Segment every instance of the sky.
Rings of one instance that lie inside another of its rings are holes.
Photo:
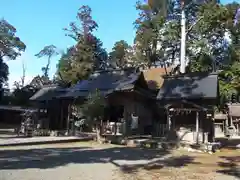
[[[92,15],[94,20],[98,23],[99,27],[95,34],[95,35],[101,39],[105,48],[110,51],[116,41],[121,40],[125,40],[132,45],[135,34],[135,31],[133,23],[137,17],[138,13],[135,8],[136,0],[123,0],[119,1],[115,0],[6,0],[1,2],[0,11],[0,18],[3,18],[13,25],[17,30],[16,35],[25,43],[27,47],[24,53],[14,61],[8,61],[9,69],[9,86],[12,87],[14,81],[19,81],[22,74],[22,62],[24,62],[26,69],[26,84],[35,76],[42,73],[41,69],[46,63],[48,59],[44,58],[39,59],[34,56],[36,54],[45,46],[53,44],[60,50],[64,50],[74,44],[74,41],[70,38],[65,36],[63,28],[68,27],[69,23],[76,20],[77,10],[83,5],[89,5],[92,9]],[[59,57],[52,58],[50,73],[51,77],[56,71],[56,67]],[[222,3],[232,2],[232,0],[222,0]]]

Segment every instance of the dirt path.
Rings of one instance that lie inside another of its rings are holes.
[[[240,179],[239,169],[237,169],[240,164],[240,151],[225,150],[212,155],[186,152],[181,151],[167,152],[162,152],[155,150],[151,150],[131,148],[125,148],[120,146],[100,145],[93,143],[83,143],[79,143],[51,145],[5,148],[0,148],[0,180],[16,180],[20,179],[31,180],[50,180],[54,179],[63,180],[69,179],[74,180],[147,180],[155,180],[159,179],[164,180],[199,180],[197,179],[206,180],[231,180]]]

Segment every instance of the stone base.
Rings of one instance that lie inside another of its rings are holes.
[[[219,143],[206,143],[204,144],[196,144],[190,145],[190,147],[196,150],[198,150],[202,152],[204,152],[213,153],[217,151],[221,148],[221,144]]]
[[[54,130],[56,131],[51,131],[50,134],[50,136],[58,137],[59,136],[69,136],[69,135],[68,131],[64,131],[66,130],[62,131]]]

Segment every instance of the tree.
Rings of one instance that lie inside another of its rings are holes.
[[[230,96],[229,94],[238,89],[240,81],[239,76],[240,57],[239,52],[239,45],[235,41],[239,39],[240,33],[239,29],[239,24],[234,26],[233,22],[233,18],[237,10],[240,6],[240,4],[234,3],[223,5],[216,3],[211,2],[203,5],[199,11],[199,16],[202,16],[202,21],[196,25],[194,31],[198,32],[199,35],[200,36],[192,40],[191,44],[200,50],[197,54],[196,58],[191,60],[189,68],[193,71],[220,71],[219,75],[220,85],[220,92],[222,96]],[[226,41],[226,33],[229,35],[230,41]]]
[[[68,50],[67,53],[62,56],[58,65],[58,72],[63,76],[70,78],[73,83],[75,83],[80,80],[88,78],[91,73],[95,70],[101,69],[105,69],[108,65],[107,60],[108,58],[106,50],[102,46],[102,42],[98,38],[93,35],[93,33],[98,27],[97,23],[92,19],[91,12],[91,8],[88,6],[83,6],[78,10],[77,17],[78,23],[74,22],[71,22],[69,28],[63,29],[66,31],[68,36],[72,38],[76,41],[76,45]]]
[[[15,80],[14,85],[16,89],[20,89],[24,87],[25,83],[26,72],[26,68],[23,59],[22,61],[22,73],[21,80],[20,81],[16,81]]]
[[[35,76],[29,84],[25,85],[24,79],[25,75],[25,67],[23,63],[23,74],[21,78],[21,81],[17,82],[17,81],[14,82],[14,86],[15,86],[14,90],[11,95],[11,104],[16,105],[25,106],[29,106],[30,104],[29,98],[33,96],[38,90],[42,88],[43,85],[48,85],[52,83],[47,77],[43,76]]]
[[[142,55],[146,60],[148,65],[159,63],[164,65],[173,63],[180,59],[180,36],[181,32],[180,17],[180,12],[182,7],[181,3],[184,2],[179,0],[159,1],[152,0],[149,5],[138,3],[137,8],[140,12],[139,17],[135,23],[137,30],[136,41],[140,49],[142,49]],[[220,37],[221,33],[218,33],[217,27],[219,23],[215,23],[222,20],[226,11],[222,6],[219,6],[218,1],[192,1],[184,0],[185,4],[184,8],[187,19],[187,29],[186,33],[187,41],[186,61],[188,62],[199,57],[198,54],[204,55],[214,52],[210,52],[209,43],[212,47],[215,38],[212,36],[217,32]],[[216,38],[220,41],[224,38]]]
[[[240,35],[239,24],[233,23],[235,14],[240,5],[237,3],[233,3],[225,5],[221,4],[218,0],[206,1],[199,1],[185,1],[185,11],[187,19],[186,42],[186,58],[188,71],[194,72],[205,71],[210,72],[215,71],[219,71],[220,87],[221,96],[226,96],[233,91],[238,91],[240,82],[239,75],[239,64],[240,60],[239,39]],[[179,13],[181,9],[180,0],[166,1],[156,1],[152,0],[149,5],[138,3],[137,8],[140,12],[139,17],[135,23],[137,29],[136,40],[136,44],[138,47],[138,52],[149,65],[154,63],[154,61],[166,65],[166,63],[173,64],[180,59],[180,18]],[[226,34],[229,34],[230,41],[226,41]]]
[[[139,2],[138,1],[136,7],[139,12],[139,17],[135,22],[135,26],[137,30],[136,34],[135,43],[137,54],[137,59],[142,59],[146,66],[150,67],[149,66],[153,65],[157,62],[161,61],[162,56],[162,52],[161,52],[157,49],[159,44],[158,40],[159,41],[161,37],[161,31],[164,27],[165,20],[165,16],[162,15],[164,14],[161,10],[162,5],[161,7],[163,1],[151,1],[151,3],[149,4],[143,4]]]
[[[56,49],[57,49],[56,46],[52,45],[48,45],[50,46],[45,46],[40,52],[35,55],[36,56],[39,58],[41,58],[47,56],[48,60],[46,66],[44,67],[42,67],[43,75],[48,78],[49,78],[49,72],[51,60],[52,57],[59,54]]]
[[[97,89],[96,92],[91,93],[88,97],[86,102],[79,108],[82,110],[78,111],[80,114],[80,116],[85,115],[83,116],[87,117],[87,123],[96,125],[96,131],[97,141],[100,142],[101,140],[101,133],[102,125],[101,121],[102,121],[104,117],[104,113],[106,105],[106,102],[104,97]]]
[[[125,41],[124,40],[120,40],[115,43],[113,49],[112,47],[112,51],[109,54],[109,63],[110,63],[115,67],[120,68],[124,68],[136,65],[133,63],[136,62],[135,56],[134,55],[134,51],[132,47]]]
[[[24,43],[20,40],[20,38],[16,36],[16,28],[6,21],[7,20],[1,19],[0,22],[0,59],[7,58],[11,60],[15,60],[17,56],[21,55],[21,51],[22,53],[24,51],[26,47]]]
[[[220,83],[220,90],[222,95],[228,99],[231,99],[229,98],[233,92],[235,92],[239,93],[240,91],[240,77],[239,79],[240,73],[240,69],[239,71],[240,65],[240,41],[239,43],[240,35],[240,23],[233,23],[232,21],[232,17],[234,17],[237,11],[240,7],[240,4],[236,3],[231,3],[224,6],[228,9],[228,13],[226,17],[226,28],[228,32],[229,36],[231,40],[230,42],[226,44],[226,54],[225,56],[226,60],[221,69],[222,70],[219,75]]]
[[[68,82],[72,82],[76,83],[78,80],[75,73],[77,72],[72,71],[73,53],[73,52],[75,48],[74,46],[69,48],[68,47],[67,51],[62,54],[57,65],[56,79],[58,80],[62,80]]]
[[[20,38],[16,36],[16,28],[5,20],[1,18],[0,23],[0,87],[2,87],[2,85],[8,78],[8,67],[6,63],[5,64],[4,59],[9,60],[14,60],[19,56],[21,55],[21,52],[25,51],[26,46],[25,45],[20,39]]]
[[[29,85],[25,85],[27,86],[15,88],[11,95],[11,104],[13,105],[24,106],[28,106],[30,105],[30,101],[29,98],[33,96],[36,92],[38,90]]]
[[[187,49],[186,60],[191,62],[193,68],[199,67],[193,62],[205,61],[206,66],[204,66],[205,71],[213,69],[213,60],[217,62],[223,61],[226,48],[224,49],[225,34],[227,29],[227,24],[230,22],[229,19],[232,21],[231,15],[229,15],[229,11],[222,5],[217,2],[219,1],[205,1],[205,3],[201,3],[198,1],[185,1],[186,5],[185,10],[187,18],[187,29],[186,33],[187,39]],[[140,18],[136,21],[137,33],[136,40],[142,46],[150,49],[150,58],[153,57],[153,60],[161,60],[167,61],[171,64],[179,58],[180,54],[180,19],[179,12],[181,8],[180,1],[169,1],[170,5],[168,9],[168,13],[160,13],[163,6],[159,4],[155,4],[156,7],[153,7],[154,3],[151,3],[151,8],[147,5],[138,4],[137,8],[140,10]],[[155,21],[158,19],[162,21]],[[218,55],[220,51],[222,54]]]

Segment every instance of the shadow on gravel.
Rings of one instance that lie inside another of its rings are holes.
[[[193,158],[186,156],[181,157],[177,158],[173,158],[169,157],[161,158],[166,155],[171,155],[171,151],[162,151],[158,150],[144,149],[125,147],[116,147],[100,149],[95,149],[88,147],[80,147],[78,148],[52,148],[38,149],[16,150],[0,150],[0,166],[2,170],[5,169],[22,169],[35,168],[44,169],[53,168],[66,165],[70,163],[80,164],[101,163],[111,163],[115,165],[125,172],[139,168],[151,169],[156,168],[160,168],[166,166],[180,167],[193,162]]]
[[[236,177],[236,178],[240,179],[240,156],[231,157],[221,156],[220,158],[224,160],[226,162],[219,162],[218,165],[222,168],[224,169],[220,170],[219,170],[216,172],[220,173]]]
[[[161,169],[165,167],[173,167],[177,168],[178,167],[182,167],[191,164],[201,164],[197,162],[194,162],[194,157],[186,156],[181,156],[179,157],[169,157],[159,160],[153,161],[149,163],[143,164],[128,165],[118,166],[116,163],[115,165],[119,167],[125,173],[134,173],[138,171],[138,169],[152,170]]]
[[[219,138],[216,138],[216,141],[221,143],[222,148],[232,150],[236,150],[237,148],[238,150],[237,145],[240,145],[240,138],[236,139]]]

